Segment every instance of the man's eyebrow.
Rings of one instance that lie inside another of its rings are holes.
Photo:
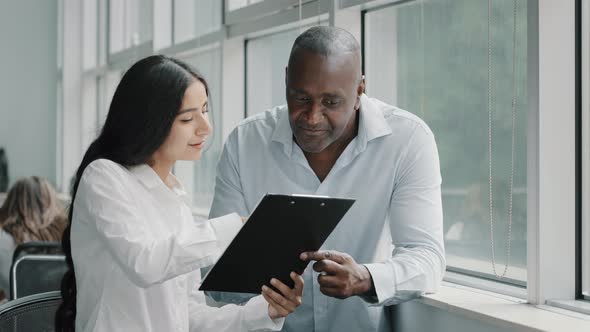
[[[338,93],[323,93],[322,96],[325,97],[336,99],[338,98],[342,98],[342,95]],[[296,88],[288,88],[290,92],[296,93],[307,94],[309,94],[304,90]]]
[[[297,93],[301,93],[306,94],[308,93],[304,90],[296,88],[287,88],[291,91]]]
[[[340,95],[336,93],[324,93],[323,96],[335,99],[340,98],[341,98],[341,95]]]

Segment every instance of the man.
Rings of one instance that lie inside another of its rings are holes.
[[[227,139],[218,167],[215,195],[210,218],[236,211],[242,215],[249,215],[266,192],[308,194],[355,198],[356,202],[322,246],[330,250],[302,254],[301,259],[318,261],[304,274],[305,286],[302,304],[296,312],[288,317],[284,326],[284,331],[391,331],[391,322],[385,313],[384,306],[399,303],[437,289],[445,269],[442,229],[441,184],[438,154],[433,134],[424,122],[411,114],[364,95],[365,80],[361,72],[360,46],[353,36],[341,29],[330,27],[313,27],[301,34],[294,43],[286,70],[286,86],[287,106],[281,106],[242,121]],[[240,296],[215,294],[214,299],[239,302]]]

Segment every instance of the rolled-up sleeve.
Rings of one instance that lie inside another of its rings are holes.
[[[390,258],[384,262],[365,264],[372,276],[376,292],[376,298],[366,300],[375,305],[389,305],[399,303],[437,290],[441,282],[446,267],[443,237],[443,222],[441,192],[441,179],[438,153],[433,133],[419,125],[408,143],[408,149],[404,161],[400,166],[390,205],[389,216],[391,235],[395,247]]]

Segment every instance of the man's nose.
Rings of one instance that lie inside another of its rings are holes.
[[[323,108],[321,104],[322,103],[318,103],[314,102],[313,104],[312,102],[311,108],[307,111],[306,116],[306,122],[310,125],[316,125],[322,121],[324,116],[323,112]]]

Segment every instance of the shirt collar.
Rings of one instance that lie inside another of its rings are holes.
[[[272,135],[272,140],[283,144],[283,149],[287,156],[291,156],[292,151],[294,142],[293,135],[290,125],[288,113],[288,109],[287,105],[283,105],[285,106],[279,108],[277,116],[277,124]]]
[[[374,100],[369,98],[366,94],[362,94],[359,115],[359,125],[357,137],[358,139],[358,149],[361,151],[365,149],[368,142],[374,139],[391,134],[392,132],[391,128],[386,119],[384,118],[383,113],[379,106]]]
[[[379,137],[391,134],[392,132],[391,128],[388,124],[377,104],[365,94],[361,95],[361,104],[359,114],[358,143],[358,150],[363,152],[368,142]],[[277,124],[272,135],[272,140],[283,144],[283,151],[290,157],[293,150],[293,144],[295,144],[292,131],[290,126],[287,106],[285,105],[279,109],[277,120]]]
[[[148,189],[153,189],[158,186],[163,186],[168,188],[154,170],[150,166],[146,164],[141,164],[143,165],[134,166],[129,169],[132,174]],[[180,196],[186,195],[186,191],[182,184],[178,180],[172,173],[169,173],[169,176],[172,181],[173,185],[171,190]]]

